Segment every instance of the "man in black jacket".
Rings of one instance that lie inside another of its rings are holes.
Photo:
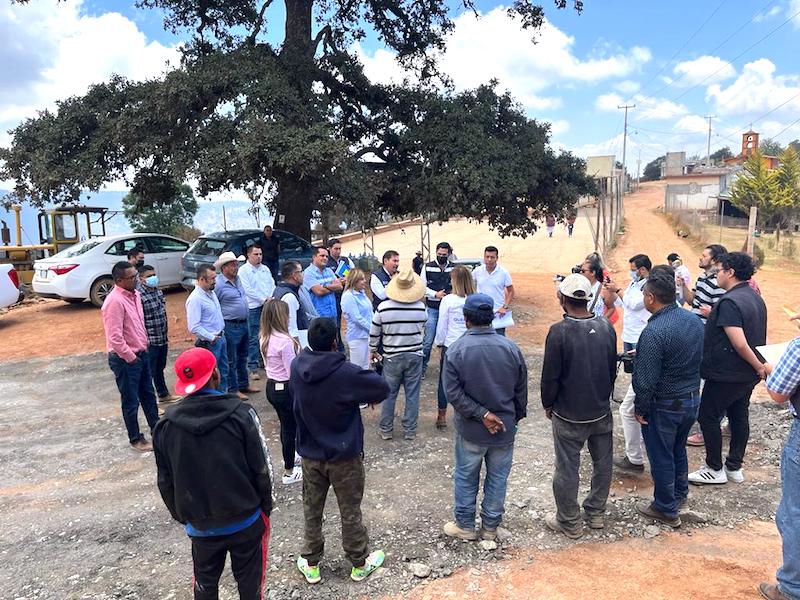
[[[558,299],[565,314],[562,321],[552,325],[547,335],[541,381],[541,397],[546,416],[552,421],[555,452],[555,470],[553,478],[553,489],[557,510],[556,514],[546,517],[547,526],[574,539],[584,535],[578,501],[580,455],[584,445],[588,445],[593,467],[590,492],[583,503],[586,521],[591,529],[604,528],[603,517],[612,477],[613,457],[613,421],[609,402],[616,375],[616,332],[606,318],[589,311],[587,305],[592,292],[590,282],[581,274],[571,274],[559,284]]]
[[[337,498],[342,522],[342,544],[346,555],[352,564],[351,579],[361,581],[383,564],[384,553],[381,549],[369,553],[367,531],[362,522],[361,503],[363,497],[365,478],[363,459],[363,442],[364,430],[359,407],[359,403],[378,404],[388,396],[389,388],[385,380],[374,371],[364,370],[347,361],[344,355],[336,351],[336,323],[331,318],[316,318],[311,323],[308,333],[309,349],[303,350],[291,364],[291,384],[294,394],[294,411],[297,424],[297,450],[302,457],[305,534],[302,552],[297,561],[297,567],[310,584],[320,582],[319,565],[324,549],[322,530],[323,512],[328,491],[332,485]]]
[[[764,300],[748,285],[754,271],[753,259],[743,252],[731,252],[721,256],[718,262],[717,283],[726,292],[714,305],[706,323],[700,374],[705,380],[701,398],[698,419],[705,441],[706,463],[688,476],[690,482],[696,484],[724,484],[730,481],[740,484],[744,479],[742,464],[749,437],[749,404],[752,391],[758,382],[766,377],[766,369],[755,348],[766,343],[767,311]],[[731,434],[729,451],[724,465],[722,459],[722,436],[719,424],[725,412],[728,417]]]
[[[232,394],[219,392],[220,376],[213,353],[203,348],[192,348],[179,356],[175,364],[177,393],[187,397],[168,409],[153,431],[158,486],[163,500],[173,518],[183,524],[191,540],[194,569],[194,599],[213,600],[218,599],[218,584],[228,551],[241,600],[260,600],[265,576],[272,504],[272,467],[257,413],[253,407]]]

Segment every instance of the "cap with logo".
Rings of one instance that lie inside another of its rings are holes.
[[[175,372],[178,379],[175,388],[178,395],[189,395],[203,388],[210,378],[216,365],[216,358],[212,352],[204,348],[195,347],[183,352],[176,360],[174,367]]]

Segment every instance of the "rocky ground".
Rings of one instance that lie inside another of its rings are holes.
[[[0,547],[3,597],[18,599],[61,598],[190,598],[191,563],[189,543],[180,526],[172,522],[157,493],[153,455],[137,455],[128,449],[120,416],[117,393],[103,354],[54,360],[34,359],[0,365],[0,463]],[[538,407],[539,353],[527,352],[531,376],[529,417],[519,429],[508,493],[504,526],[509,532],[497,547],[450,540],[441,533],[441,525],[452,516],[452,427],[445,434],[434,430],[436,370],[424,381],[421,426],[416,441],[381,442],[376,433],[377,412],[365,411],[367,486],[363,507],[373,546],[386,549],[386,566],[364,583],[356,584],[348,579],[349,567],[341,551],[338,513],[332,493],[326,511],[326,556],[322,568],[323,583],[308,588],[294,567],[302,535],[301,487],[276,484],[278,500],[273,518],[267,593],[269,598],[347,598],[407,595],[412,588],[437,584],[434,580],[466,576],[462,593],[480,592],[480,582],[468,577],[502,568],[508,558],[530,562],[562,551],[565,561],[587,541],[607,546],[612,554],[646,539],[662,535],[663,530],[637,515],[634,503],[652,493],[649,476],[615,477],[606,528],[575,543],[546,529],[543,518],[551,509],[552,442],[549,423]],[[748,451],[745,484],[691,489],[688,522],[677,535],[677,539],[723,528],[735,531],[749,521],[771,521],[780,498],[778,458],[790,421],[785,409],[765,400],[752,405],[752,441]],[[252,401],[261,412],[273,457],[280,456],[275,414],[260,394]],[[231,576],[224,575],[222,598],[237,598]],[[690,466],[700,465],[703,450],[691,449]],[[623,396],[627,375],[619,381],[618,397]],[[588,459],[581,470],[585,482],[589,476]],[[616,444],[619,449],[623,440],[618,429]]]

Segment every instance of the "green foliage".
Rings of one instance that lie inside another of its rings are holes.
[[[666,155],[662,155],[651,161],[644,167],[641,181],[650,181],[659,180],[661,177],[661,165],[666,161]]]
[[[441,0],[284,0],[284,11],[268,11],[272,0],[140,0],[139,6],[163,14],[165,29],[188,35],[180,65],[158,79],[135,83],[119,77],[92,87],[84,96],[60,100],[55,112],[46,111],[13,129],[11,148],[0,149],[0,179],[16,180],[9,200],[41,204],[77,201],[83,189],[96,190],[109,180],[123,179],[131,185],[137,216],[150,204],[160,212],[173,202],[173,181],[197,180],[199,194],[220,190],[244,189],[251,200],[284,217],[283,228],[310,239],[310,216],[340,207],[357,223],[368,228],[385,215],[486,218],[504,234],[528,234],[535,228],[527,212],[564,214],[582,194],[591,192],[591,181],[583,174],[582,161],[568,153],[556,154],[548,146],[549,128],[525,117],[509,96],[496,94],[493,83],[456,95],[434,62],[453,27],[450,4]],[[421,82],[414,88],[377,85],[368,80],[352,47],[372,31]],[[516,0],[508,10],[535,33],[543,22],[543,9],[529,0]],[[284,27],[281,43],[270,42],[279,36],[269,28]],[[464,0],[464,8],[475,9],[472,0]]]
[[[134,232],[141,232],[162,233],[182,237],[191,232],[189,228],[193,228],[193,219],[198,209],[198,204],[194,197],[191,187],[185,184],[179,185],[173,185],[171,193],[161,189],[161,195],[157,201],[151,201],[139,193],[132,191],[125,196],[122,201],[124,214]]]
[[[793,213],[800,209],[800,160],[796,151],[790,146],[781,155],[780,165],[775,173],[775,177],[777,188],[777,195],[775,200],[775,204],[781,207],[784,212],[789,213]]]
[[[759,207],[759,216],[766,217],[772,214],[777,191],[774,173],[769,171],[767,164],[760,150],[755,150],[744,163],[742,171],[735,180],[732,190],[731,201],[737,208],[746,212],[753,206]]]
[[[763,155],[772,156],[781,156],[785,149],[778,141],[771,138],[765,138],[760,140],[759,145],[759,149]]]
[[[713,153],[709,157],[713,165],[714,164],[720,163],[725,159],[734,157],[731,150],[727,145],[717,150]]]

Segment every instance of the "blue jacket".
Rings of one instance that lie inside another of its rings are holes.
[[[527,367],[521,351],[510,339],[497,334],[492,327],[473,327],[448,347],[444,361],[443,383],[447,399],[455,409],[455,428],[467,441],[480,446],[504,446],[513,443],[516,423],[527,415]],[[483,424],[483,416],[489,410],[503,421],[506,431],[491,435]]]
[[[316,351],[305,349],[292,361],[290,378],[294,400],[294,413],[297,424],[297,447],[299,455],[308,459],[333,462],[347,460],[363,454],[364,429],[359,408],[360,403],[376,404],[381,402],[389,395],[389,386],[383,378],[373,370],[364,370],[346,360],[343,353],[332,351]]]
[[[372,302],[364,292],[356,292],[348,290],[343,293],[341,301],[342,313],[346,320],[346,334],[345,339],[349,340],[354,339],[367,339],[369,336],[373,314]]]

